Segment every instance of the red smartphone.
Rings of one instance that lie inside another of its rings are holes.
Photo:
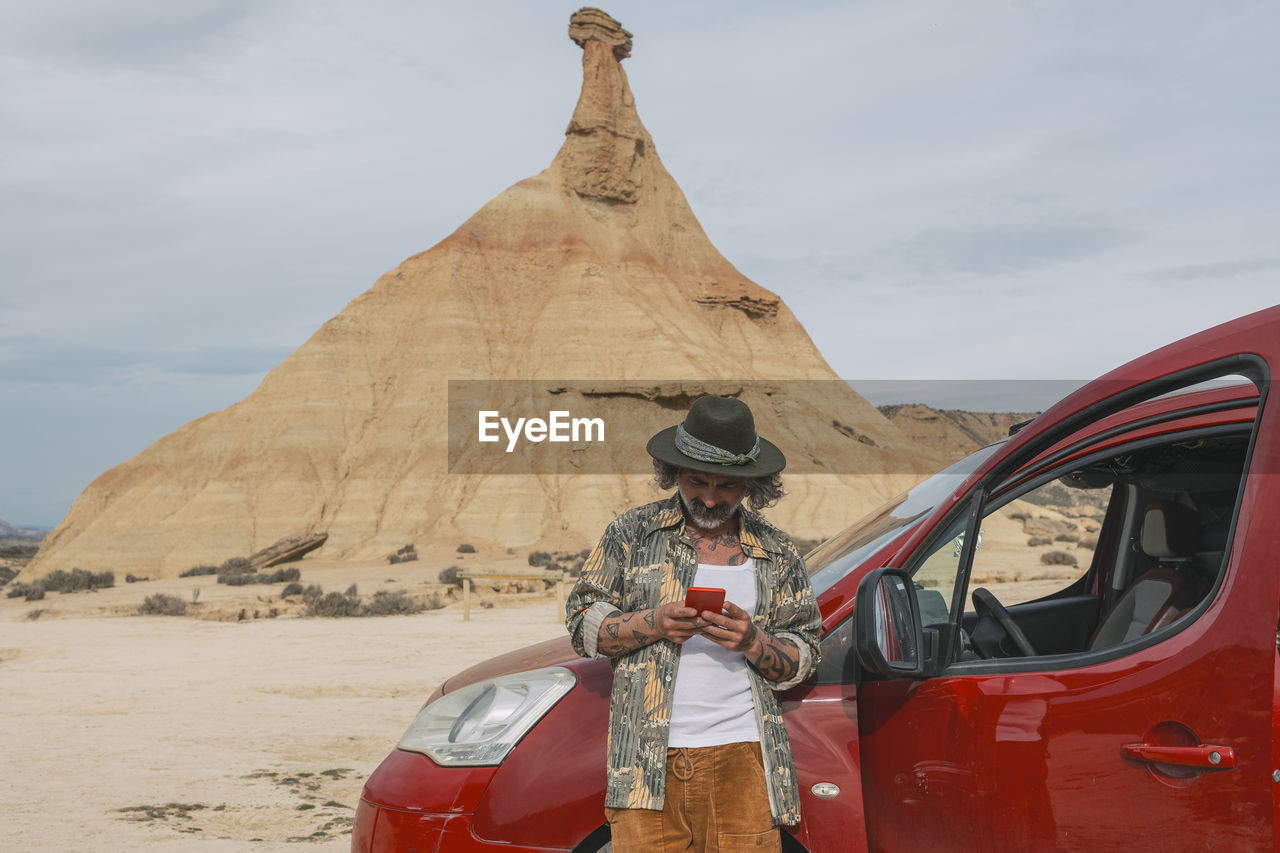
[[[711,611],[718,614],[722,612],[726,591],[722,588],[715,588],[691,586],[687,591],[685,602],[685,606],[694,608],[700,614],[704,611]]]

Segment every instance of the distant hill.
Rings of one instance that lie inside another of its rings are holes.
[[[37,541],[43,539],[47,532],[43,529],[27,527],[18,527],[0,519],[0,539],[21,539]]]
[[[878,405],[879,411],[909,438],[935,451],[949,460],[957,460],[979,448],[1007,437],[1011,426],[1033,419],[1039,413],[983,413],[949,409],[935,409],[924,404]]]

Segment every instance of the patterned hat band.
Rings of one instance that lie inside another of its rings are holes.
[[[755,462],[760,452],[760,445],[758,435],[751,450],[742,454],[736,454],[695,438],[686,431],[682,422],[676,429],[675,442],[676,449],[688,457],[704,462],[725,465],[741,465]]]

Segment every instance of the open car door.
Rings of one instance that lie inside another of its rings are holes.
[[[1280,410],[1267,393],[1280,335],[1280,312],[1272,308],[1242,328],[1220,327],[1134,362],[1062,401],[979,471],[961,502],[906,544],[889,568],[870,573],[860,585],[853,617],[858,654],[868,672],[858,690],[859,745],[869,850],[995,850],[1274,849],[1273,708],[1280,564]],[[1028,546],[1027,520],[1093,524],[1089,540]],[[1090,491],[1080,515],[1046,508],[1045,490]],[[1247,376],[1253,383],[1233,391],[1170,393],[1225,374]],[[1048,554],[1055,546],[1067,559],[1019,564],[1025,555]]]

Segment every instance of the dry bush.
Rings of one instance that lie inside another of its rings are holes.
[[[218,573],[218,568],[210,565],[201,565],[192,568],[181,573],[178,577],[183,578],[195,576],[212,575]]]
[[[168,594],[157,593],[147,597],[138,608],[138,615],[152,615],[181,616],[186,614],[187,602],[181,598]]]
[[[1049,565],[1054,565],[1077,566],[1078,562],[1075,556],[1066,552],[1055,550],[1042,554],[1040,558],[1042,563]]]
[[[35,601],[42,600],[45,596],[45,590],[40,584],[36,583],[29,584],[17,583],[10,587],[6,594],[8,598],[23,598],[27,601]]]
[[[387,557],[389,564],[395,564],[418,560],[415,547],[412,543],[401,548],[397,552]]]
[[[425,605],[413,599],[403,590],[390,591],[384,590],[378,590],[370,601],[362,605],[360,616],[377,616],[411,614],[422,612],[426,609]]]
[[[308,599],[305,591],[302,615],[310,617],[342,618],[415,614],[430,609],[438,609],[444,606],[439,594],[433,594],[429,602],[422,602],[413,598],[404,590],[389,591],[383,590],[377,591],[369,602],[362,601],[356,593],[354,584],[345,594],[335,593],[317,594]],[[314,589],[318,591],[320,587],[309,587],[307,592]]]
[[[98,573],[89,572],[79,568],[74,568],[69,572],[60,569],[52,571],[38,582],[46,592],[72,593],[114,587],[114,573],[109,571]]]
[[[242,574],[252,572],[253,568],[248,558],[242,557],[235,557],[227,560],[217,568],[217,574],[221,575],[236,574]]]
[[[218,577],[218,582],[231,586],[237,586],[257,584],[269,584],[293,582],[300,580],[300,570],[295,567],[284,569],[279,569],[274,572],[266,574],[251,573],[222,575]]]
[[[314,599],[304,602],[303,615],[310,617],[322,617],[335,618],[360,616],[361,604],[358,596],[346,595],[335,592],[331,592]]]
[[[1040,547],[1047,546],[1052,544],[1052,540],[1046,537],[1037,536],[1029,538],[1027,543],[1028,547]]]
[[[1077,533],[1065,532],[1057,534],[1054,538],[1054,541],[1061,542],[1069,542],[1071,543],[1078,542],[1080,537]]]

